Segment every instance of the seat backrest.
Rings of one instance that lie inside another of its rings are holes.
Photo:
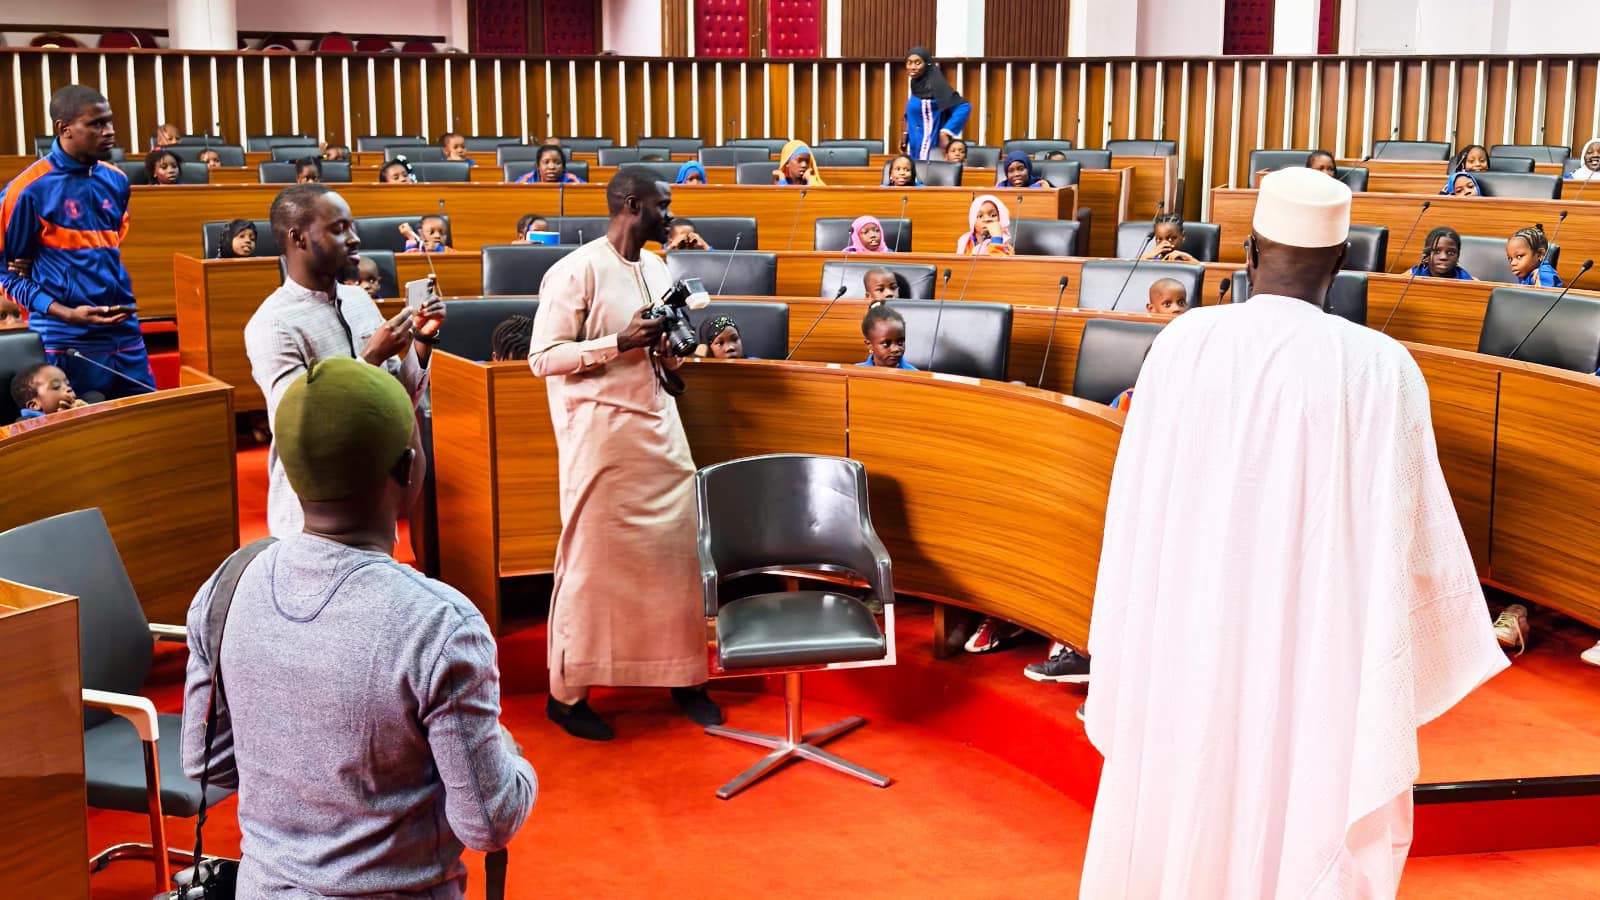
[[[413,176],[418,183],[467,183],[470,179],[470,164],[464,161],[435,161],[433,162],[413,162],[411,166]]]
[[[1264,169],[1270,171],[1294,167],[1305,167],[1311,151],[1298,149],[1255,149],[1250,151],[1248,167],[1251,188],[1257,186],[1257,174]]]
[[[321,157],[321,149],[314,144],[279,144],[268,149],[273,162],[288,162],[311,157]],[[349,165],[348,160],[344,164]]]
[[[1081,163],[1074,161],[1042,161],[1033,163],[1034,175],[1046,181],[1053,187],[1057,188],[1075,185],[1079,183],[1082,167]]]
[[[563,137],[558,138],[562,147],[572,153],[596,153],[600,148],[615,146],[615,140],[607,137]]]
[[[704,147],[697,151],[697,157],[702,166],[733,166],[749,162],[770,162],[770,154],[762,147]]]
[[[889,303],[906,320],[906,340],[905,361],[922,370],[1001,381],[1007,378],[1008,356],[1012,325],[1012,307],[1007,304],[962,301],[946,303],[930,300],[894,300]]]
[[[9,580],[79,598],[78,615],[82,688],[137,695],[142,691],[154,650],[146,617],[100,509],[92,508],[65,513],[0,532],[0,572]],[[108,711],[85,708],[84,727],[91,727],[113,718]]]
[[[524,297],[487,297],[483,298],[458,298],[445,301],[446,319],[449,327],[440,330],[440,342],[436,349],[477,361],[486,361],[491,358],[493,333],[500,323],[512,315],[522,315],[531,319],[535,317],[539,303],[538,298]]]
[[[183,162],[200,162],[200,154],[208,149],[216,152],[219,158],[219,165],[226,167],[241,167],[245,165],[244,151],[242,147],[234,145],[212,144],[208,146],[200,145],[184,145],[167,148],[178,155]]]
[[[625,163],[635,163],[645,161],[667,161],[670,157],[670,151],[665,148],[646,148],[634,146],[635,147],[603,147],[596,150],[598,166],[619,166]],[[674,164],[674,175],[678,165]]]
[[[1378,226],[1351,224],[1348,237],[1349,247],[1343,268],[1350,271],[1381,272],[1386,270],[1387,256],[1388,230],[1386,226]]]
[[[775,163],[771,161],[738,162],[735,166],[736,185],[774,185],[774,178],[773,174],[776,169]]]
[[[517,244],[485,246],[482,250],[482,292],[485,297],[538,295],[545,272],[574,249],[572,245]]]
[[[296,162],[263,162],[258,164],[258,180],[264,184],[294,184],[297,173]],[[352,179],[350,162],[323,162],[321,179],[325,183],[350,183]]]
[[[279,255],[281,251],[271,230],[269,219],[252,220],[256,230],[256,240],[255,257],[269,257]],[[203,253],[206,259],[217,258],[220,247],[222,233],[228,223],[227,221],[213,221],[204,223],[202,227]]]
[[[1149,348],[1163,327],[1160,323],[1099,319],[1091,319],[1085,322],[1079,349],[1071,392],[1073,396],[1108,405],[1124,391],[1134,386]]]
[[[428,144],[427,138],[417,135],[363,135],[357,137],[355,149],[359,151],[381,151],[390,146],[424,146]]]
[[[177,146],[204,146],[208,145],[215,146],[224,142],[220,135],[210,134],[183,134],[178,137]]]
[[[1341,167],[1336,167],[1336,177],[1345,183],[1352,192],[1364,192],[1368,190],[1368,183],[1370,171],[1367,167]]]
[[[405,249],[406,238],[399,232],[399,226],[403,223],[410,224],[414,230],[417,226],[422,214],[411,216],[377,216],[355,217],[354,222],[357,233],[361,240],[363,250],[388,250],[402,253]],[[450,241],[449,215],[444,215],[447,245]]]
[[[690,323],[698,330],[702,322],[718,315],[728,315],[737,324],[745,356],[762,359],[783,360],[789,353],[789,306],[784,303],[749,301],[714,301],[702,309],[689,311]]]
[[[888,261],[894,257],[883,255],[884,262],[825,261],[822,267],[819,296],[832,299],[844,287],[843,297],[862,298],[866,296],[864,281],[865,273],[872,268],[883,267],[894,273],[900,289],[900,297],[908,299],[931,299],[935,296],[936,266],[923,264],[898,264]]]
[[[814,221],[814,250],[826,252],[841,251],[850,244],[850,231],[854,218],[838,217],[820,217]],[[912,246],[913,224],[911,218],[880,218],[884,233],[883,237],[884,245],[895,252],[909,252]]]
[[[1113,140],[1106,142],[1105,148],[1115,155],[1171,157],[1176,155],[1176,142],[1167,140],[1149,140],[1128,139],[1124,140]]]
[[[888,558],[871,524],[865,469],[859,462],[841,457],[795,454],[776,454],[738,459],[705,467],[695,473],[698,514],[698,543],[703,561],[710,563],[723,579],[747,572],[824,566],[845,568],[867,581],[879,598],[892,598],[893,588]]]
[[[434,145],[390,145],[383,148],[385,162],[391,161],[401,157],[412,163],[425,162],[437,162],[444,161],[444,153],[441,147]]]
[[[1489,171],[1479,173],[1475,176],[1482,194],[1487,197],[1534,199],[1556,199],[1560,197],[1562,179],[1555,175],[1510,173]]]
[[[277,146],[317,146],[317,139],[308,135],[251,135],[246,138],[246,149],[250,152],[268,152]]]
[[[1019,151],[1031,156],[1041,151],[1060,150],[1073,150],[1073,143],[1069,140],[1045,139],[1018,139],[1005,141],[1001,148],[1002,155]]]
[[[813,149],[828,148],[856,148],[864,150],[870,155],[875,154],[886,153],[884,143],[880,140],[860,139],[830,139],[819,141],[812,145]]]
[[[1558,295],[1557,291],[1507,287],[1494,289],[1490,295],[1477,347],[1479,353],[1508,357],[1521,344],[1514,358],[1590,374],[1600,368],[1600,300],[1569,295],[1552,309],[1552,304]]]
[[[1163,278],[1172,278],[1183,284],[1190,304],[1194,305],[1201,296],[1205,269],[1199,265],[1159,262],[1145,262],[1121,260],[1089,260],[1083,264],[1079,286],[1079,308],[1143,312],[1147,308],[1150,284]]]
[[[1541,163],[1564,163],[1571,155],[1571,149],[1565,146],[1545,145],[1497,144],[1489,147],[1489,154],[1492,171],[1494,159],[1502,157],[1515,158],[1526,158]]]
[[[1449,161],[1452,150],[1451,144],[1444,142],[1409,141],[1377,141],[1373,148],[1371,159]]]
[[[1476,280],[1511,284],[1517,283],[1506,256],[1506,239],[1500,237],[1461,235],[1461,244],[1458,265],[1472,275]],[[1413,266],[1416,261],[1406,261]]]
[[[496,152],[500,147],[521,145],[523,141],[521,137],[468,135],[464,139],[468,152]]]
[[[1077,256],[1080,222],[1072,220],[1019,219],[1013,219],[1012,229],[1014,252],[1018,255],[1041,256]]]
[[[1535,162],[1533,158],[1518,156],[1490,156],[1488,172],[1506,172],[1524,174],[1533,173]]]
[[[997,167],[1002,156],[1000,147],[975,144],[968,144],[965,166],[971,168],[988,168],[992,169]]]
[[[693,217],[696,231],[713,250],[759,249],[757,220],[753,217],[721,216]]]
[[[789,141],[779,138],[740,138],[723,141],[723,147],[759,147],[768,151],[770,159],[775,157]]]
[[[690,153],[695,153],[705,145],[701,138],[683,137],[642,137],[637,140],[638,146],[643,149],[665,149],[669,154]]]
[[[550,228],[560,235],[559,240],[561,244],[582,244],[599,238],[608,232],[609,219],[605,216],[560,216],[547,218]]]
[[[1184,238],[1181,250],[1204,262],[1216,262],[1220,249],[1220,226],[1212,223],[1198,222],[1183,222]],[[1149,221],[1119,222],[1116,243],[1117,256],[1121,259],[1134,259],[1150,248],[1145,239],[1152,233]]]
[[[645,162],[635,161],[621,164],[618,168],[618,172],[629,171],[648,172],[653,175],[656,181],[663,181],[669,184],[673,183],[681,166],[681,163],[669,162]]]
[[[33,144],[36,156],[43,156],[48,154],[52,147],[55,140],[55,135],[45,135],[41,136],[35,136],[33,140]]]
[[[11,382],[19,372],[31,366],[45,362],[42,340],[39,334],[27,329],[9,329],[0,332],[0,425],[8,425],[16,421],[20,413],[11,395]]]
[[[514,162],[531,162],[535,161],[541,148],[536,145],[503,145],[495,148],[496,158],[496,164],[502,166]]]
[[[197,185],[209,183],[209,169],[204,163],[180,162],[179,185]],[[144,165],[144,158],[114,161],[111,163],[121,169],[127,176],[131,185],[146,185],[150,183]]]
[[[870,153],[865,147],[812,147],[813,164],[825,171],[829,168],[856,167],[869,165]]]
[[[1062,151],[1067,161],[1076,162],[1084,169],[1107,169],[1111,168],[1112,151],[1101,149],[1074,149]],[[1047,163],[1050,160],[1039,160]],[[1051,151],[1042,151],[1047,153]]]
[[[1356,324],[1367,325],[1367,292],[1368,284],[1366,272],[1345,270],[1336,274],[1325,297],[1324,308],[1328,313],[1340,316]],[[1252,293],[1247,269],[1238,269],[1231,275],[1230,301],[1234,303],[1246,302]]]
[[[768,252],[742,251],[733,252],[713,250],[674,252],[666,254],[667,267],[675,280],[692,277],[700,278],[706,289],[711,295],[754,296],[774,296],[776,292],[777,253]]]

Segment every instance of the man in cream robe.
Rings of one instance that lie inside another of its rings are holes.
[[[1378,332],[1323,313],[1319,303],[1344,257],[1351,192],[1341,183],[1308,169],[1287,169],[1263,178],[1247,258],[1255,291],[1246,303],[1194,310],[1166,325],[1142,368],[1113,473],[1089,643],[1095,674],[1087,706],[1087,735],[1105,757],[1079,896],[1096,900],[1115,898],[1366,898],[1394,896],[1411,837],[1411,788],[1418,771],[1416,730],[1504,667],[1465,540],[1439,467],[1425,381],[1404,347]]]
[[[624,172],[607,186],[612,218],[607,235],[581,246],[552,267],[543,279],[531,340],[530,364],[534,375],[544,377],[558,449],[562,532],[557,551],[548,630],[551,694],[546,713],[575,737],[609,740],[612,731],[586,704],[590,685],[668,686],[690,717],[704,725],[721,723],[721,714],[701,690],[683,690],[707,680],[707,645],[696,550],[696,505],[692,479],[695,469],[673,397],[662,385],[657,372],[680,362],[656,354],[662,322],[639,315],[673,285],[664,261],[641,247],[648,240],[664,240],[670,219],[670,186]]]

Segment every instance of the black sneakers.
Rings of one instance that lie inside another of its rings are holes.
[[[1024,673],[1027,678],[1039,682],[1051,682],[1085,684],[1089,682],[1090,660],[1065,645],[1058,645],[1059,648],[1044,661],[1030,664],[1025,667]]]
[[[684,712],[691,721],[703,727],[724,724],[724,717],[719,706],[711,700],[704,686],[688,688],[671,688],[672,699]]]
[[[613,731],[583,699],[572,705],[562,704],[551,696],[547,700],[547,717],[572,736],[585,740],[598,741],[608,741],[614,738]]]

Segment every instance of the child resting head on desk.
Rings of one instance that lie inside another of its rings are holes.
[[[904,320],[901,314],[883,302],[872,302],[862,321],[861,329],[869,354],[868,359],[856,365],[912,370],[916,368],[904,360],[906,341],[906,329]]]
[[[12,381],[10,387],[12,399],[21,411],[19,422],[41,417],[63,410],[86,406],[87,402],[76,396],[64,372],[56,366],[38,362],[19,371]]]

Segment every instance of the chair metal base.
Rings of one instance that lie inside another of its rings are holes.
[[[127,860],[154,861],[158,856],[153,844],[145,843],[130,842],[112,845],[89,859],[91,874],[101,871],[112,863]],[[192,853],[170,847],[167,851],[167,861],[186,867],[193,865]]]
[[[709,734],[769,748],[771,752],[718,790],[717,798],[727,800],[793,759],[815,762],[880,787],[888,787],[892,779],[823,750],[821,745],[867,723],[863,717],[853,716],[817,730],[801,734],[801,705],[800,672],[785,673],[786,736],[771,735],[723,726],[709,726],[704,730]]]

